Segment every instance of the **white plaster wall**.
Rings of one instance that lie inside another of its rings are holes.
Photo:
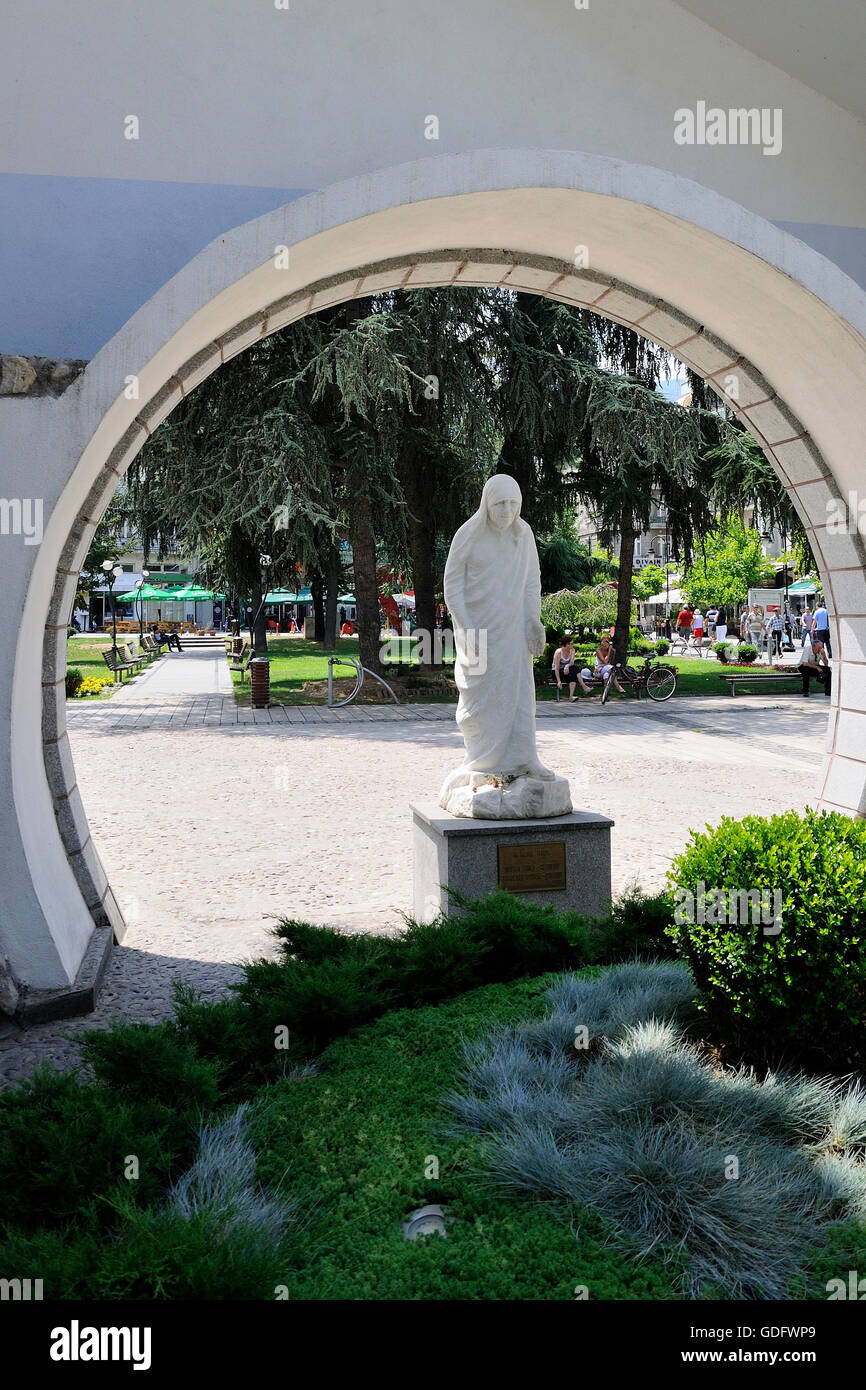
[[[277,10],[270,0],[219,0],[195,6],[171,0],[89,0],[86,6],[31,0],[6,27],[0,59],[0,127],[6,131],[1,168],[7,172],[313,188],[424,156],[496,147],[577,149],[655,166],[699,181],[770,219],[866,227],[866,146],[863,126],[853,113],[748,47],[749,25],[740,18],[737,43],[673,0],[594,0],[582,11],[566,0],[374,0],[291,0],[288,10]],[[724,107],[781,107],[784,114],[784,152],[771,158],[754,148],[678,147],[673,140],[673,112],[700,99]],[[776,59],[767,32],[787,36],[806,0],[761,0],[762,53]],[[837,19],[857,53],[856,10],[847,0]],[[140,118],[140,140],[123,139],[123,120],[130,113]],[[430,113],[440,117],[439,142],[425,140],[424,119]],[[839,0],[824,0],[820,20],[832,27]],[[799,45],[779,39],[779,64],[797,55]],[[725,28],[724,3],[700,9]],[[821,85],[818,55],[805,72]],[[846,84],[832,81],[829,89],[841,103]]]

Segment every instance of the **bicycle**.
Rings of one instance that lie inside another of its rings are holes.
[[[676,692],[678,677],[675,668],[664,663],[655,663],[648,657],[639,669],[626,664],[617,664],[615,671],[616,678],[634,692],[638,700],[645,695],[657,702],[667,701]],[[614,676],[612,673],[605,684],[601,698],[602,705],[607,702]]]

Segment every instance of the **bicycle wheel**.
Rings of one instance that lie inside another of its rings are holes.
[[[610,679],[604,682],[601,698],[601,703],[606,704],[608,699],[612,680]]]
[[[677,672],[668,667],[654,669],[649,673],[646,685],[647,694],[655,701],[665,701],[673,695],[677,686]]]

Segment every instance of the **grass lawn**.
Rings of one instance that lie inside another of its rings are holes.
[[[704,658],[674,657],[651,658],[675,668],[678,676],[677,692],[674,699],[681,695],[730,696],[730,687],[718,678],[721,673],[754,674],[767,674],[767,667],[756,663],[749,667],[729,663],[724,667],[716,660]],[[550,700],[556,697],[555,686],[549,685],[537,690],[538,700]],[[638,670],[643,663],[645,656],[630,656],[629,663]],[[634,699],[633,693],[622,697],[612,690],[611,700]],[[797,688],[793,683],[779,687],[782,694]],[[754,687],[754,693],[766,693],[768,688],[760,684]],[[598,696],[581,697],[578,689],[578,697],[592,699]],[[792,672],[796,677],[796,668],[792,668]]]
[[[93,634],[89,633],[67,638],[67,670],[73,667],[80,669],[85,679],[89,677],[108,677],[110,674],[101,654],[112,646],[111,635]],[[75,698],[82,700],[89,700],[110,698],[117,686],[105,686],[100,695],[86,695]],[[118,633],[118,644],[123,640]]]
[[[306,682],[327,681],[328,659],[320,644],[295,637],[279,636],[269,638],[271,696],[275,702],[287,704],[324,704],[327,696],[303,691]],[[659,659],[676,668],[678,675],[677,695],[704,695],[730,698],[730,688],[717,677],[723,671],[765,673],[767,668],[759,665],[748,667],[731,664],[724,668],[717,660],[668,656]],[[358,638],[338,638],[337,655],[359,659]],[[406,697],[410,702],[414,699],[425,702],[453,702],[452,697],[433,691],[424,690]],[[236,698],[246,701],[249,691],[248,677],[242,685],[239,672],[232,672]],[[555,686],[547,685],[536,689],[537,699],[541,701],[556,700]],[[335,668],[335,682],[352,680],[351,668]],[[644,656],[631,656],[630,661],[635,667],[642,664]],[[612,700],[635,699],[631,692],[623,697],[612,692]],[[409,640],[403,642],[405,658],[409,658]],[[338,685],[336,691],[348,693],[350,685]],[[784,693],[795,687],[784,686],[780,688]],[[583,698],[598,699],[597,690],[592,696]],[[763,687],[759,685],[754,689],[759,693]]]
[[[323,652],[321,644],[300,638],[282,635],[268,638],[268,652],[270,660],[270,691],[274,702],[289,704],[326,704],[327,695],[304,692],[303,687],[308,682],[328,680],[328,653]],[[359,656],[359,643],[357,637],[338,638],[337,650],[333,655],[357,660]],[[339,694],[348,693],[354,681],[354,673],[351,667],[335,667],[335,690]],[[232,672],[236,698],[247,699],[249,691],[249,678],[246,672],[243,685],[239,672]],[[444,698],[441,694],[424,691],[416,696],[409,694],[406,698],[426,701],[440,701]],[[410,660],[410,639],[403,639],[404,660]],[[376,688],[377,682],[370,682],[370,686]]]

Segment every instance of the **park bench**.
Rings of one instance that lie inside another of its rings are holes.
[[[731,697],[735,696],[737,684],[753,684],[772,685],[782,682],[794,680],[801,684],[801,677],[799,668],[794,668],[790,674],[781,672],[731,673],[717,673],[717,679],[729,682]]]
[[[134,672],[138,670],[138,663],[124,660],[121,655],[121,648],[116,655],[111,648],[102,652],[103,659],[116,681],[122,683],[123,671]]]
[[[250,649],[250,644],[244,641],[241,647],[240,651],[233,653],[229,662],[229,671],[240,671],[241,675],[242,685],[244,683],[246,674],[253,658],[253,653]]]
[[[133,666],[136,670],[149,664],[149,657],[143,653],[135,653],[128,643],[119,644],[119,650],[122,661]]]
[[[156,657],[162,654],[162,647],[150,633],[144,633],[141,639],[142,647],[143,652],[152,657]]]

